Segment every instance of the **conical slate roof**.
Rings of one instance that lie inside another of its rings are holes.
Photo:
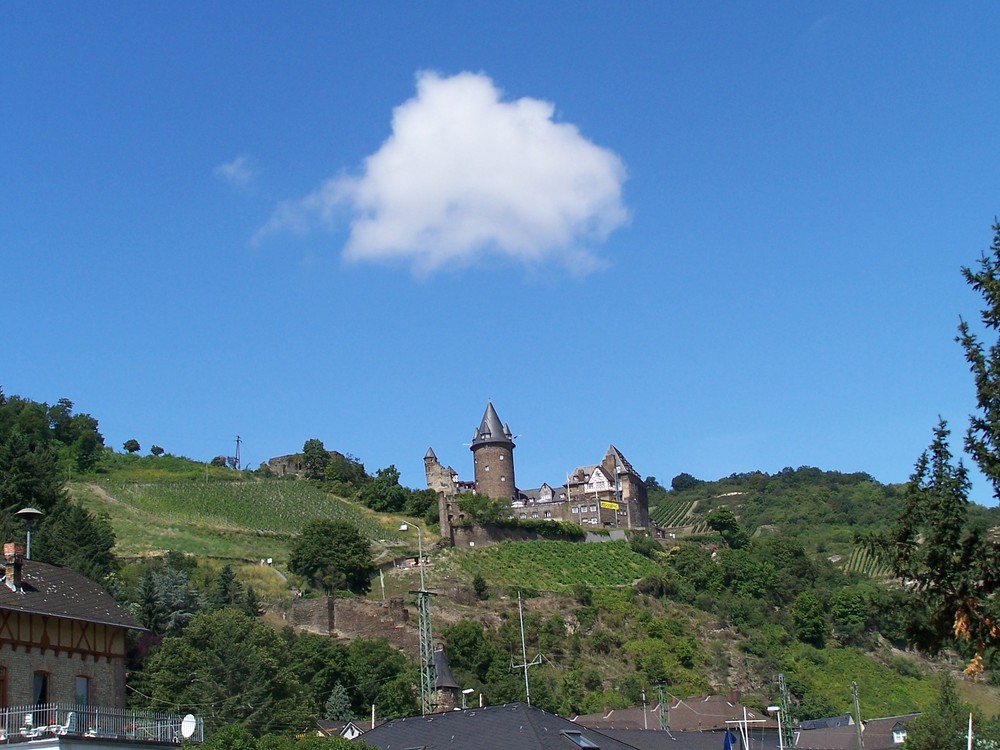
[[[445,689],[459,689],[459,685],[456,682],[451,672],[444,649],[438,649],[433,652],[436,676],[436,687],[438,690]]]
[[[507,444],[513,447],[513,440],[510,430],[500,419],[490,400],[479,427],[474,436],[472,444],[473,447],[484,444],[493,444],[498,443]]]

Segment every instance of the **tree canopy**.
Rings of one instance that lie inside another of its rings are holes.
[[[367,593],[371,586],[370,580],[377,570],[373,562],[369,541],[353,525],[345,522],[325,519],[316,519],[306,525],[293,544],[288,566],[292,572],[302,576],[328,593],[338,590],[348,590],[357,594]]]
[[[312,438],[305,441],[302,454],[303,466],[305,472],[305,476],[310,479],[321,480],[324,478],[326,468],[330,460],[330,456],[321,440]]]
[[[869,546],[880,552],[897,576],[903,578],[913,593],[910,635],[919,646],[933,651],[954,643],[972,652],[967,672],[976,676],[982,671],[984,655],[989,657],[1000,644],[1000,608],[996,599],[1000,586],[1000,546],[969,520],[969,477],[960,460],[955,464],[949,447],[947,423],[942,418],[935,429],[931,447],[920,456],[906,490],[905,505],[890,533],[868,538]],[[982,296],[983,304],[980,314],[983,333],[979,335],[962,319],[957,337],[973,375],[977,397],[977,411],[971,415],[964,448],[993,486],[994,497],[1000,500],[1000,341],[987,346],[979,336],[1000,332],[1000,223],[993,223],[994,237],[990,252],[982,254],[977,271],[966,267],[961,271],[968,284]]]

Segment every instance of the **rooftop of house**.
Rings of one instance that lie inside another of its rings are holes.
[[[22,550],[9,544],[4,547],[5,556],[0,561],[3,567],[4,579],[0,584],[0,610],[20,612],[102,624],[138,630],[144,629],[141,623],[100,585],[72,569],[22,558]]]
[[[677,699],[663,706],[666,723],[671,730],[694,732],[725,730],[728,722],[744,720],[744,706],[737,701],[723,696],[713,695],[690,698],[685,700]],[[644,708],[638,707],[614,710],[610,709],[605,712],[578,716],[574,722],[599,729],[633,729],[656,728],[660,727],[660,706],[655,703]],[[773,729],[777,727],[776,719],[747,707],[745,717],[757,728]]]
[[[799,733],[796,748],[802,748],[806,750],[855,750],[859,747],[857,727],[853,724],[832,722],[819,728],[805,729]],[[865,750],[889,750],[901,746],[894,739],[893,735],[896,728],[904,730],[920,714],[913,713],[903,715],[865,720],[862,725],[862,737]]]
[[[480,750],[508,750],[515,747],[524,750],[573,750],[577,748],[598,748],[602,750],[635,750],[634,746],[522,702],[391,720],[363,734],[364,741],[382,750],[406,750],[410,748],[429,750],[474,747]]]

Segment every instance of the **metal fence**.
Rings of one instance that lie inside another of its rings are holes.
[[[65,736],[150,742],[165,744],[179,744],[185,740],[195,743],[202,743],[205,735],[202,718],[146,711],[75,705],[62,703],[43,704],[0,708],[0,742],[17,742],[49,736]]]

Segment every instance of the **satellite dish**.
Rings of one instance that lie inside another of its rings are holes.
[[[192,714],[188,714],[183,717],[181,724],[181,734],[183,738],[188,739],[194,734],[197,724],[196,718]]]

